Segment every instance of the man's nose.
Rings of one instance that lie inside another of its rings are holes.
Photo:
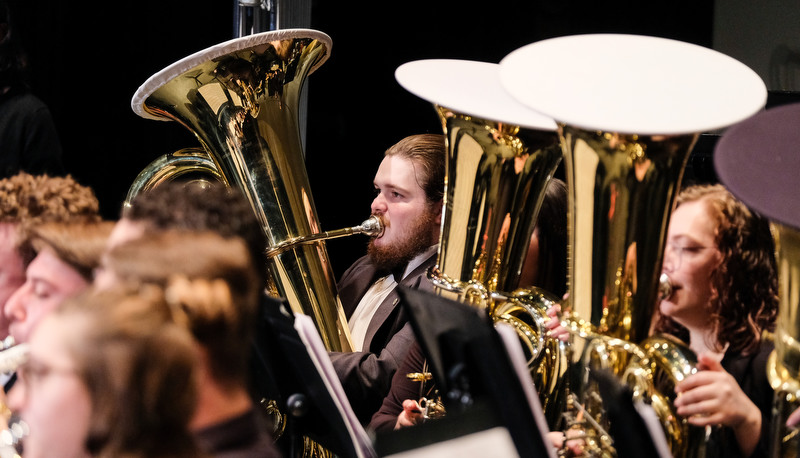
[[[378,193],[372,202],[371,206],[371,210],[372,214],[381,214],[385,213],[386,209],[386,202],[382,194],[383,193]]]

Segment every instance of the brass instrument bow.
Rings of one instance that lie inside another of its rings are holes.
[[[562,155],[553,120],[527,109],[509,97],[500,87],[497,64],[480,62],[442,59],[410,62],[399,67],[396,72],[397,81],[410,92],[433,103],[445,134],[447,149],[445,197],[437,265],[428,273],[438,294],[485,308],[495,322],[507,322],[517,331],[529,358],[529,367],[545,411],[560,415],[558,389],[566,363],[558,342],[547,337],[547,309],[558,301],[552,294],[533,285],[519,285],[520,276],[547,186],[561,160]]]
[[[309,315],[314,321],[326,347],[332,351],[349,351],[353,348],[323,239],[287,246],[289,241],[321,232],[305,166],[298,122],[298,106],[305,79],[329,58],[331,46],[330,37],[319,31],[303,29],[287,29],[261,33],[231,40],[186,57],[149,78],[137,91],[131,102],[133,111],[143,118],[165,121],[176,121],[194,134],[202,146],[159,158],[137,177],[129,193],[128,202],[139,192],[160,182],[193,172],[207,173],[231,186],[241,189],[250,202],[264,230],[268,247],[283,247],[268,262],[267,268],[275,288],[274,295],[285,297],[295,312]]]
[[[658,414],[673,456],[697,456],[703,454],[704,436],[671,411],[670,390],[656,385],[662,374],[672,385],[693,370],[691,351],[680,343],[648,337],[658,292],[666,229],[688,156],[700,132],[722,128],[747,118],[764,106],[767,88],[755,72],[729,57],[703,47],[661,38],[615,34],[589,34],[544,40],[515,50],[500,62],[503,86],[522,103],[555,119],[564,150],[569,194],[569,304],[573,315],[564,324],[572,331],[570,344],[576,376],[570,383],[571,398],[578,404],[568,417],[585,421],[579,427],[587,431],[586,454],[600,456],[616,456],[616,444],[606,434],[609,425],[603,400],[589,375],[598,370],[610,371],[620,382],[632,388],[634,399],[650,404]],[[734,90],[738,100],[730,101]]]

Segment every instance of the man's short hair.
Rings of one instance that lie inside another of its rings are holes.
[[[385,151],[385,156],[399,156],[410,160],[414,165],[419,186],[424,190],[429,203],[435,203],[443,200],[446,157],[447,153],[444,135],[438,134],[419,134],[405,137]]]

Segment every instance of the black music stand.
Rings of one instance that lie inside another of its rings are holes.
[[[375,456],[365,432],[355,419],[347,399],[335,374],[316,330],[311,323],[298,327],[298,320],[306,317],[294,316],[285,300],[265,297],[261,305],[255,340],[255,357],[261,367],[266,369],[259,377],[262,384],[260,390],[276,402],[280,411],[287,414],[285,433],[278,441],[278,446],[288,456],[297,456],[295,452],[303,449],[303,438],[308,437],[340,457],[361,458]]]
[[[545,443],[544,435],[535,433],[540,429],[519,377],[506,353],[504,344],[486,313],[461,303],[447,299],[429,292],[398,286],[398,292],[409,315],[411,324],[429,363],[433,377],[448,413],[442,418],[416,426],[377,435],[374,442],[376,451],[382,456],[422,447],[442,441],[455,440],[465,435],[498,428],[506,430],[519,456],[545,457],[552,456],[550,445]]]

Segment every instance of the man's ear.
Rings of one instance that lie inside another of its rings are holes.
[[[437,225],[441,225],[442,216],[443,210],[443,200],[440,200],[433,208],[436,210],[435,221]]]

